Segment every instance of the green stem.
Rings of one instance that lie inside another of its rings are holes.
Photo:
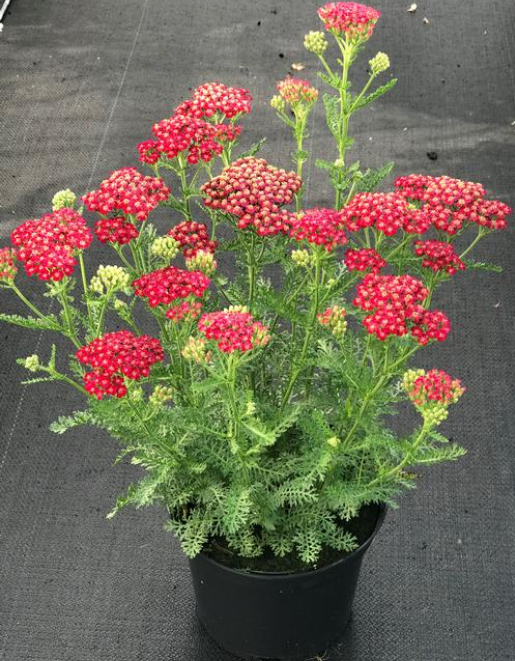
[[[85,265],[83,255],[83,251],[79,251],[79,260],[83,290],[84,299],[86,304],[89,326],[90,330],[92,330],[94,325],[93,319],[90,307],[88,296],[88,290],[86,274]]]
[[[68,303],[67,296],[67,290],[65,289],[59,296],[62,305],[65,318],[67,326],[67,335],[76,347],[79,348],[83,345],[78,341],[74,325],[70,308]]]
[[[10,286],[17,295],[34,314],[41,319],[47,319],[47,316],[43,313],[33,304],[32,304],[18,288],[14,282],[11,282]]]
[[[484,235],[485,233],[482,227],[480,225],[478,229],[478,234],[468,247],[459,255],[459,259],[463,259],[463,257],[467,255],[475,246]]]

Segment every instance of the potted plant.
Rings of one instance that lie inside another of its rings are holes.
[[[116,171],[79,201],[69,189],[55,194],[52,211],[17,227],[0,253],[0,286],[22,299],[28,316],[1,314],[0,319],[20,326],[62,334],[69,346],[59,357],[54,346],[45,358],[34,355],[18,361],[36,375],[28,383],[61,381],[85,395],[86,408],[58,419],[51,428],[58,434],[80,425],[94,425],[107,431],[121,446],[121,456],[144,468],[144,476],[118,499],[111,516],[126,505],[143,506],[160,503],[168,513],[166,526],[177,536],[190,562],[201,622],[221,645],[242,656],[282,657],[314,655],[334,642],[346,626],[363,556],[380,527],[387,506],[416,481],[412,467],[457,459],[466,451],[437,431],[464,390],[459,380],[438,369],[426,370],[409,367],[416,353],[426,345],[444,341],[450,330],[449,317],[431,305],[435,290],[463,269],[496,269],[469,259],[479,239],[507,225],[508,206],[488,199],[482,185],[441,176],[410,175],[397,178],[393,192],[374,191],[392,170],[392,162],[373,170],[348,161],[351,117],[394,87],[394,77],[378,86],[376,80],[389,69],[389,58],[381,52],[370,59],[368,81],[358,92],[351,85],[350,70],[374,31],[380,12],[357,3],[331,3],[317,10],[325,30],[308,33],[304,46],[321,61],[321,79],[329,91],[321,95],[328,126],[336,151],[313,162],[329,176],[335,198],[323,208],[305,208],[302,201],[308,119],[320,93],[310,82],[290,77],[279,83],[271,104],[293,135],[295,171],[282,170],[257,156],[261,143],[239,154],[240,121],[251,111],[250,92],[218,83],[203,84],[166,119],[152,127],[153,138],[138,145],[140,159],[153,173],[145,176],[132,166]],[[399,437],[390,429],[389,419],[406,400],[421,414],[414,432]],[[119,265],[103,265],[93,274],[84,261],[95,239],[112,248]],[[42,292],[54,305],[48,313],[22,291],[21,269],[42,282]],[[167,219],[154,226],[148,220],[158,206],[168,209]],[[86,210],[94,216],[93,232],[83,216]],[[329,55],[328,36],[337,54],[335,65]]]

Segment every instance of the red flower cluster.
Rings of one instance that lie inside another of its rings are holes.
[[[236,216],[238,228],[243,229],[253,225],[258,235],[263,236],[288,232],[294,216],[280,207],[291,202],[295,193],[301,189],[302,181],[296,174],[268,165],[265,160],[252,157],[246,157],[238,160],[223,170],[220,176],[214,178],[202,186],[202,190],[206,196],[204,202],[208,207]]]
[[[208,162],[217,155],[221,154],[223,150],[223,142],[235,140],[242,129],[223,124],[214,125],[186,114],[175,114],[171,118],[163,120],[153,126],[152,130],[157,140],[149,140],[139,144],[138,148],[140,155],[140,160],[149,164],[154,164],[163,155],[170,159],[177,157],[182,152],[187,152],[186,158],[188,163],[195,164],[200,160]]]
[[[253,319],[249,312],[225,310],[202,315],[198,323],[198,327],[201,333],[209,340],[216,340],[221,351],[227,353],[238,351],[246,352],[258,347],[264,346],[269,340],[268,328]]]
[[[357,288],[357,296],[353,302],[355,306],[359,307],[363,310],[374,313],[365,318],[363,322],[369,333],[375,334],[380,340],[384,340],[390,335],[402,336],[408,333],[408,322],[410,322],[411,333],[420,344],[426,344],[431,338],[442,342],[446,337],[450,329],[450,324],[446,316],[438,311],[428,311],[419,304],[425,300],[429,292],[420,280],[408,275],[399,276],[368,274]]]
[[[174,305],[167,310],[166,317],[176,323],[184,319],[189,320],[194,320],[200,315],[202,308],[202,304],[199,302],[193,302],[185,301],[181,303]]]
[[[363,272],[369,270],[370,273],[377,273],[388,264],[379,254],[376,250],[366,248],[357,250],[351,249],[347,250],[344,258],[344,262],[350,271],[354,271]]]
[[[96,211],[105,216],[111,213],[117,213],[121,212],[126,215],[131,215],[140,221],[145,221],[150,213],[163,201],[167,200],[170,193],[163,180],[149,176],[144,176],[131,166],[113,172],[106,180],[101,183],[100,188],[85,195],[83,199],[86,208],[90,211]]]
[[[9,247],[0,248],[0,281],[7,282],[14,279],[18,270],[16,264],[16,251]]]
[[[423,267],[427,267],[436,272],[445,270],[449,275],[453,275],[459,270],[464,270],[466,267],[455,251],[452,245],[446,242],[434,241],[415,241],[415,254],[420,257],[424,257],[422,264]]]
[[[116,243],[122,245],[128,243],[139,236],[139,231],[131,221],[122,216],[111,218],[102,218],[96,221],[94,225],[94,231],[97,238],[101,243]]]
[[[198,119],[211,117],[216,114],[224,115],[226,119],[231,119],[241,114],[249,114],[251,110],[252,97],[248,89],[229,87],[221,83],[212,82],[204,84],[195,89],[191,97],[180,105],[176,110],[176,114],[189,115]]]
[[[289,77],[277,84],[277,89],[282,99],[288,104],[293,105],[302,102],[310,104],[316,101],[318,97],[318,90],[309,83],[308,81],[287,76]]]
[[[172,228],[167,234],[174,238],[179,244],[186,259],[194,256],[200,251],[214,253],[217,246],[216,242],[210,240],[207,225],[191,221],[183,221]]]
[[[24,263],[26,273],[30,276],[35,275],[42,280],[60,281],[66,276],[70,276],[77,261],[75,257],[76,252],[87,248],[92,240],[92,235],[83,217],[77,212],[68,208],[63,208],[55,212],[46,214],[39,219],[29,220],[18,227],[11,233],[11,241],[18,248],[17,253],[18,260]]]
[[[191,295],[201,298],[204,292],[210,284],[210,279],[203,274],[197,271],[186,271],[173,266],[169,266],[143,275],[132,283],[136,295],[147,298],[150,307],[155,307],[158,305],[167,305],[180,298],[186,298]]]
[[[325,29],[337,35],[341,36],[345,35],[353,40],[364,40],[368,38],[372,35],[375,25],[381,14],[379,10],[354,2],[339,2],[337,3],[329,3],[318,9],[318,15],[323,22]]]
[[[422,406],[429,402],[439,402],[448,405],[456,402],[465,390],[459,379],[452,379],[452,377],[442,370],[432,369],[426,373],[422,374],[415,379],[412,388],[407,392],[411,400],[418,406]]]
[[[344,230],[344,225],[341,212],[335,211],[334,209],[314,208],[297,214],[293,219],[290,235],[298,241],[305,240],[312,244],[324,246],[327,251],[331,251],[338,245],[344,245],[348,240]]]
[[[356,194],[349,203],[342,210],[342,217],[348,230],[355,231],[372,226],[387,236],[394,236],[399,229],[412,233],[426,232],[430,225],[430,221],[424,211],[409,205],[400,193],[364,193]]]
[[[484,199],[486,192],[481,184],[463,181],[445,176],[439,177],[434,177],[422,175],[409,175],[397,179],[395,185],[404,197],[422,203],[425,210],[435,228],[451,235],[456,234],[466,222],[472,222],[490,229],[503,229],[507,227],[506,217],[511,213],[511,209],[504,203],[497,201]]]
[[[134,380],[138,380],[149,375],[150,367],[155,363],[164,360],[164,352],[158,339],[143,335],[138,337],[129,331],[117,331],[97,338],[76,352],[77,359],[83,364],[91,366],[94,371],[84,374],[84,382],[86,391],[100,400],[105,395],[120,397],[126,396],[127,391],[123,377]]]

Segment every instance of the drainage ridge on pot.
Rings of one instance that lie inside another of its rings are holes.
[[[197,602],[197,615],[204,628],[221,647],[241,657],[258,657],[271,659],[295,657],[299,658],[312,656],[330,647],[342,634],[348,622],[363,557],[383,523],[386,512],[386,505],[378,505],[375,527],[365,541],[355,550],[332,563],[314,570],[296,573],[244,571],[226,566],[202,553],[189,561]]]

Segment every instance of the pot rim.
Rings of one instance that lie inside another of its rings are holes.
[[[190,563],[196,559],[200,559],[218,567],[227,572],[233,574],[240,576],[248,576],[254,579],[271,580],[279,578],[286,579],[299,579],[314,575],[319,575],[334,568],[337,565],[346,563],[367,549],[382,526],[387,510],[387,505],[384,503],[378,503],[379,510],[374,528],[366,540],[360,546],[350,553],[335,561],[322,567],[301,572],[262,572],[250,570],[247,571],[230,567],[215,560],[207,554],[202,551],[194,558],[190,559]]]

